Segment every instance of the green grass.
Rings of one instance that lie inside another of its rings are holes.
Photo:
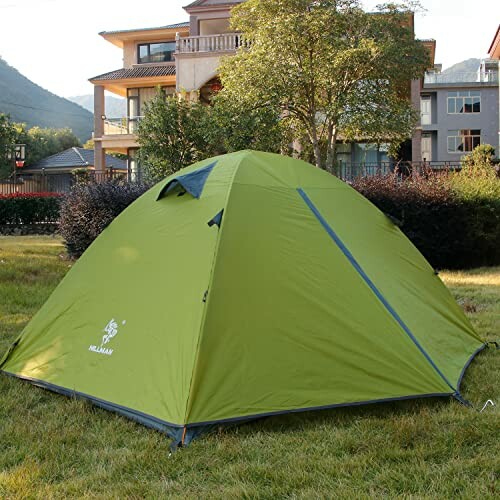
[[[500,352],[489,349],[478,356],[467,372],[463,386],[464,395],[478,406],[490,397],[499,405],[482,413],[463,407],[451,399],[419,400],[276,417],[225,429],[197,441],[169,458],[169,440],[161,434],[80,401],[53,394],[21,381],[0,375],[0,498],[128,497],[227,498],[353,498],[380,497],[429,498],[494,498],[499,496],[500,446],[499,438],[500,376]],[[0,352],[4,351],[42,304],[70,266],[59,240],[47,237],[0,238]],[[488,340],[498,339],[500,315],[500,267],[470,271],[442,273],[442,277],[458,300],[463,304],[479,333]]]

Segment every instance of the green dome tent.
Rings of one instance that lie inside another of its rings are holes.
[[[200,162],[162,181],[131,205],[102,233],[69,272],[0,363],[2,371],[60,393],[84,397],[98,405],[165,432],[183,445],[212,425],[289,412],[431,396],[454,396],[460,399],[459,386],[467,365],[485,345],[430,265],[404,235],[385,215],[344,182],[302,161],[278,155],[244,151]]]

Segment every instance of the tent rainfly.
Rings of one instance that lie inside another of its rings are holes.
[[[302,161],[273,154],[243,151],[200,162],[158,183],[115,219],[80,258],[0,362],[4,372],[62,394],[75,395],[166,433],[178,444],[187,445],[196,436],[216,425],[283,413],[433,396],[453,396],[460,400],[459,384],[470,361],[485,346],[438,276],[417,249],[387,217],[346,183]]]

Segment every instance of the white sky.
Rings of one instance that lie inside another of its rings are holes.
[[[120,68],[122,64],[121,50],[98,36],[99,31],[157,26],[189,20],[186,12],[181,8],[191,0],[88,0],[84,2],[71,0],[0,0],[0,56],[32,81],[54,93],[65,97],[92,93],[93,89],[87,78],[109,71]],[[437,42],[436,62],[447,67],[470,57],[484,58],[500,22],[500,0],[421,0],[428,12],[416,16],[416,35],[420,38],[435,38]],[[381,1],[364,0],[365,7],[371,9]]]

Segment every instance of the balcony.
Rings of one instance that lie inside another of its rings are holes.
[[[474,84],[476,85],[481,84],[491,84],[500,82],[499,81],[498,71],[489,71],[485,72],[452,73],[425,73],[424,85],[447,85]]]
[[[139,122],[144,117],[140,116],[135,116],[137,117],[107,118],[104,121],[104,135],[128,135],[135,134],[137,131]]]
[[[176,40],[176,54],[188,54],[211,53],[233,52],[242,46],[246,46],[247,42],[242,39],[242,35],[238,33],[230,33],[228,34],[222,34],[202,36],[178,37]]]

